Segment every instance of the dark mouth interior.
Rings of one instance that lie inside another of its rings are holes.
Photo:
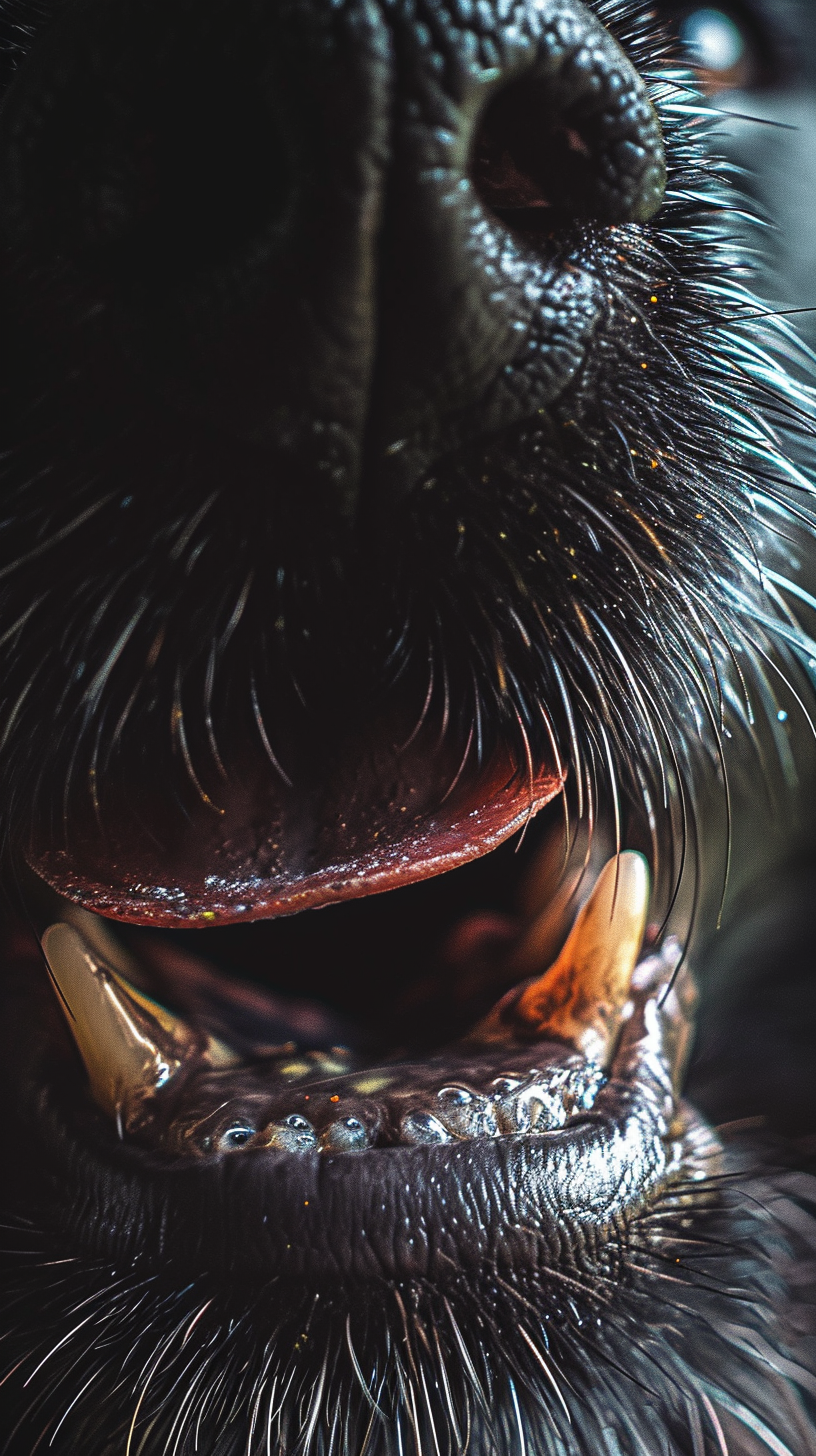
[[[404,889],[349,910],[299,918],[288,935],[276,936],[276,927],[195,935],[129,928],[118,937],[102,919],[63,900],[41,940],[48,968],[86,1074],[68,1097],[80,1142],[101,1137],[100,1162],[125,1143],[159,1158],[211,1161],[244,1148],[274,1158],[315,1153],[336,1154],[486,1142],[559,1133],[570,1122],[575,1137],[603,1087],[631,1081],[630,1027],[642,1024],[642,994],[653,995],[675,970],[680,946],[672,938],[658,951],[647,925],[649,874],[644,855],[627,851],[596,864],[601,845],[587,840],[583,865],[564,861],[563,822],[543,818],[525,849],[525,837],[459,875],[454,871],[414,895]],[[646,946],[642,983],[637,958]]]
[[[472,863],[433,878],[384,893],[275,919],[200,930],[155,931],[116,925],[116,934],[159,974],[158,992],[172,1002],[179,970],[173,971],[173,954],[178,950],[208,963],[220,976],[258,983],[280,1006],[280,1026],[266,1029],[263,1039],[302,1042],[307,1033],[313,1050],[341,1044],[366,1057],[427,1054],[462,1035],[519,977],[508,965],[508,953],[522,928],[523,887],[546,843],[563,818],[558,804],[546,808],[526,832]],[[231,1003],[223,1028],[251,1038],[250,1013],[245,1025],[235,1027],[236,1009]]]
[[[481,1260],[488,1243],[526,1237],[514,1200],[519,1189],[532,1200],[529,1216],[541,1221],[536,1193],[513,1159],[534,1159],[556,1222],[563,1200],[582,1208],[587,1188],[572,1176],[577,1157],[605,1210],[626,1210],[680,1167],[669,1144],[669,1118],[688,1042],[690,985],[676,979],[682,948],[673,937],[656,949],[646,926],[650,880],[644,856],[627,851],[606,861],[580,908],[576,894],[568,937],[554,961],[542,946],[538,974],[524,976],[521,953],[535,927],[551,917],[557,897],[530,914],[533,885],[547,886],[550,845],[533,857],[518,938],[507,915],[487,1012],[446,1042],[432,1004],[425,1007],[426,1047],[419,1052],[400,1010],[398,986],[390,1021],[352,1024],[345,1044],[336,1042],[359,988],[332,1008],[308,998],[315,985],[303,974],[300,994],[281,1001],[279,990],[232,981],[190,954],[182,941],[136,930],[128,954],[99,919],[62,902],[62,918],[44,931],[42,947],[82,1064],[49,1084],[53,1110],[45,1113],[55,1148],[82,1148],[89,1179],[107,1206],[112,1168],[168,1190],[201,1169],[207,1217],[228,1218],[231,1244],[239,1226],[292,1248],[303,1209],[330,1206],[350,1222],[349,1259],[367,1258],[368,1201],[375,1200],[377,1248],[397,1230],[404,1246],[382,1256],[395,1271],[412,1268],[423,1197],[442,1201],[429,1219],[428,1269],[439,1256],[435,1231],[455,1245],[454,1259]],[[319,1237],[303,1247],[310,1268],[326,1270],[328,1224],[321,1217]],[[448,1198],[469,1197],[469,1188],[480,1206],[448,1220]],[[262,1216],[265,1199],[275,1195],[276,1227]],[[453,942],[475,913],[454,919]],[[224,1165],[238,1152],[237,1185]],[[410,1207],[393,1222],[395,1207],[408,1196]],[[494,999],[504,975],[513,989]],[[249,1262],[268,1267],[257,1248]],[[329,1183],[322,1203],[321,1166]],[[183,1228],[193,1215],[184,1203]]]

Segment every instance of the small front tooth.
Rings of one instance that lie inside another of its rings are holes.
[[[296,1153],[304,1153],[312,1151],[317,1147],[318,1141],[315,1129],[309,1121],[298,1114],[292,1114],[265,1127],[262,1141],[264,1146],[274,1147],[286,1151]]]
[[[419,1110],[408,1113],[404,1116],[400,1124],[402,1136],[406,1142],[417,1144],[435,1144],[451,1142],[452,1137],[447,1129],[439,1119],[429,1112]]]
[[[353,1115],[336,1120],[323,1132],[322,1145],[327,1151],[342,1152],[362,1152],[369,1146],[371,1141],[371,1134],[362,1121]]]
[[[256,1134],[256,1130],[251,1124],[240,1122],[231,1125],[223,1130],[219,1135],[215,1143],[217,1150],[223,1152],[229,1152],[238,1151],[246,1147]]]
[[[116,933],[115,928],[100,916],[77,905],[68,904],[64,906],[63,920],[79,932],[86,944],[95,954],[99,961],[115,973],[130,982],[138,979],[139,971],[138,964]]]
[[[202,1060],[206,1051],[206,1038],[198,1036],[192,1028],[133,986],[102,961],[100,953],[75,926],[60,922],[47,928],[41,942],[69,1024],[86,1069],[93,1098],[104,1111],[131,1127],[151,1098],[183,1069]]]
[[[441,1088],[437,1095],[437,1101],[439,1116],[449,1131],[461,1138],[470,1138],[497,1135],[500,1130],[495,1108],[491,1100],[464,1087],[453,1085]]]
[[[514,1125],[512,1130],[518,1132],[528,1132],[549,1130],[561,1124],[551,1117],[551,1105],[552,1099],[543,1085],[534,1082],[521,1090],[513,1100],[509,1099],[505,1110]]]
[[[543,974],[506,995],[471,1035],[472,1040],[507,1043],[521,1036],[538,1039],[551,1035],[571,1043],[582,1053],[602,1066],[608,1065],[620,1027],[644,933],[649,897],[649,874],[643,855],[626,851],[606,863],[557,960]]]

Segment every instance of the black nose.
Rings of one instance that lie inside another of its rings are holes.
[[[66,4],[11,86],[0,124],[0,180],[9,247],[30,265],[20,276],[53,279],[46,290],[54,333],[82,338],[76,347],[120,360],[176,410],[258,448],[272,459],[270,489],[317,488],[352,510],[363,485],[386,497],[417,482],[441,453],[548,407],[580,369],[604,306],[602,287],[587,261],[587,230],[649,219],[660,204],[665,174],[659,127],[643,83],[621,49],[580,0],[419,3],[411,0],[88,0]]]

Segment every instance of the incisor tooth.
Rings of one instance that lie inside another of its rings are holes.
[[[60,921],[47,929],[41,942],[71,1030],[87,1071],[92,1095],[102,1109],[122,1121],[125,1127],[136,1122],[144,1103],[171,1080],[183,1066],[200,1057],[206,1046],[206,1038],[133,986],[104,962],[97,948],[74,926]]]
[[[642,943],[649,901],[649,876],[645,858],[636,852],[625,852],[607,862],[556,961],[544,973],[510,992],[475,1030],[472,1037],[482,1041],[505,1041],[519,1035],[537,1038],[552,1034],[573,1044],[581,1053],[604,1066],[609,1060],[630,993],[631,980]]]

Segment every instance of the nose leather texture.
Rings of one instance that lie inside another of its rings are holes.
[[[611,37],[581,3],[472,5],[463,0],[447,8],[430,3],[416,8],[428,18],[419,24],[410,4],[395,17],[397,64],[395,150],[384,232],[384,254],[390,262],[380,284],[383,301],[375,435],[376,478],[397,493],[410,487],[440,452],[531,415],[554,402],[579,371],[604,307],[603,288],[588,273],[581,254],[587,240],[565,228],[563,215],[541,247],[513,234],[482,204],[468,174],[468,161],[480,119],[493,96],[528,77],[540,78],[542,129],[548,112],[602,115],[611,136],[596,160],[595,195],[570,209],[609,223],[646,220],[661,202],[664,173],[659,127],[640,78]]]
[[[0,126],[0,182],[9,243],[28,262],[58,272],[52,303],[57,324],[92,330],[176,410],[199,418],[265,453],[271,490],[308,491],[349,517],[367,494],[376,507],[413,487],[441,452],[532,415],[553,402],[579,372],[603,308],[603,287],[582,263],[582,223],[644,222],[659,206],[665,176],[660,131],[643,83],[617,44],[580,0],[469,3],[465,0],[292,0],[236,5],[215,0],[84,0],[66,5],[9,92]],[[470,174],[474,138],[490,99],[523,79],[540,87],[540,128],[562,126],[589,161],[590,182],[581,195],[554,199],[553,229],[534,243],[514,234],[482,203]]]

